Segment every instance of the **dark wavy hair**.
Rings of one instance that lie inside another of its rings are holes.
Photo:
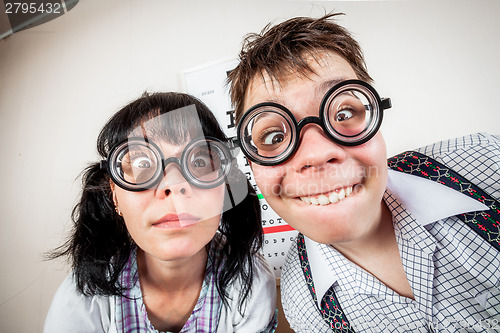
[[[124,296],[125,287],[119,284],[119,276],[135,245],[128,233],[123,218],[117,214],[113,202],[109,175],[98,163],[93,163],[82,172],[83,190],[79,201],[72,211],[73,229],[69,238],[65,243],[47,255],[51,259],[65,256],[70,259],[78,290],[85,295],[115,295]],[[237,279],[241,279],[243,288],[239,301],[239,311],[250,294],[253,275],[254,255],[262,248],[263,236],[259,200],[246,177],[234,164],[228,177],[231,178],[231,187],[245,188],[245,197],[240,199],[235,207],[222,213],[219,231],[223,237],[215,237],[207,247],[215,246],[218,255],[213,257],[216,273],[223,266],[216,280],[216,286],[225,304],[229,301],[228,286]],[[169,92],[146,94],[127,105],[110,118],[99,134],[97,142],[97,151],[104,160],[113,146],[128,136],[133,129],[160,115],[172,116],[169,120],[174,126],[155,129],[155,135],[161,135],[163,139],[182,141],[186,138],[186,132],[190,122],[182,112],[168,112],[187,106],[195,105],[204,135],[214,137],[227,142],[226,137],[212,112],[201,101],[190,95],[180,93]],[[225,204],[230,200],[235,198],[225,198]]]
[[[229,86],[231,99],[234,106],[237,122],[241,118],[244,112],[243,107],[247,91],[250,81],[257,77],[266,74],[278,83],[289,73],[296,72],[301,74],[314,73],[307,60],[308,56],[316,57],[317,53],[327,51],[336,53],[343,57],[352,67],[359,79],[372,83],[372,79],[368,73],[361,48],[358,43],[352,36],[349,31],[332,20],[335,16],[344,15],[340,13],[330,13],[319,18],[303,17],[295,17],[273,26],[269,24],[263,28],[260,33],[251,33],[245,36],[242,48],[239,54],[239,64],[228,75],[227,82]]]

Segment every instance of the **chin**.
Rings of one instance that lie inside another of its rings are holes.
[[[191,257],[197,254],[201,250],[205,248],[197,242],[193,242],[189,240],[168,240],[169,244],[166,244],[159,249],[157,253],[159,258],[166,261],[176,260]]]
[[[354,236],[350,232],[342,234],[340,233],[332,234],[328,234],[324,233],[315,235],[312,237],[308,237],[318,243],[330,245],[333,245],[348,242],[353,240]]]
[[[288,220],[284,216],[284,220],[294,228],[309,238],[319,243],[326,244],[330,244],[349,241],[355,238],[357,228],[354,228],[356,221],[350,214],[336,214],[334,211],[326,210],[319,212],[310,211],[306,212],[301,211],[301,214],[294,214],[293,210],[288,210]],[[312,207],[315,208],[322,208],[320,207]],[[289,221],[296,221],[291,223]]]
[[[302,230],[298,229],[297,230],[309,238],[318,243],[325,244],[331,244],[347,242],[353,240],[354,236],[352,230],[348,226],[342,230],[339,230],[339,226],[331,227],[332,228],[324,227],[321,228],[313,226],[310,227]]]

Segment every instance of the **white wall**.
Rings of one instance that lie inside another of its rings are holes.
[[[40,332],[53,294],[67,272],[67,265],[62,261],[46,262],[42,254],[60,244],[71,227],[70,213],[81,188],[77,175],[89,162],[96,159],[95,142],[98,132],[110,115],[144,91],[182,90],[181,72],[207,63],[236,57],[243,36],[249,32],[258,32],[268,22],[279,22],[292,16],[305,15],[318,16],[333,9],[347,13],[339,21],[353,32],[364,49],[369,70],[381,95],[391,97],[394,107],[386,113],[383,129],[390,154],[450,137],[478,131],[499,133],[500,105],[497,80],[500,76],[500,47],[498,42],[500,5],[498,0],[372,1],[314,1],[254,0],[249,1],[82,0],[72,11],[53,21],[13,35],[0,42],[0,140],[2,161],[0,165],[1,192],[0,259],[0,321],[3,332]]]

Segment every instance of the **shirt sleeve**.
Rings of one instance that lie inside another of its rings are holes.
[[[239,295],[241,288],[237,282],[231,292],[232,298],[229,309],[224,309],[220,317],[227,317],[219,323],[226,327],[218,331],[226,332],[249,333],[264,332],[262,333],[274,332],[277,326],[276,287],[275,277],[270,267],[263,256],[259,254],[255,256],[254,270],[251,295],[247,298],[241,315],[238,309],[238,303]]]
[[[76,333],[100,333],[109,331],[111,314],[109,297],[99,296],[87,296],[83,295],[78,291],[72,274],[70,274],[63,282],[54,296],[45,321],[44,329],[44,333],[65,333],[69,332]]]

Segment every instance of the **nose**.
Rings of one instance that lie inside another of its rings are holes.
[[[192,196],[192,188],[190,183],[186,181],[178,165],[174,163],[170,163],[164,170],[164,175],[160,183],[156,189],[155,195],[161,199],[174,195],[180,195],[188,197]]]
[[[329,139],[321,127],[317,124],[308,124],[302,128],[298,149],[291,158],[290,162],[296,171],[302,173],[311,170],[320,170],[324,168],[329,164],[340,163],[346,159],[346,154],[345,147],[342,146]]]

